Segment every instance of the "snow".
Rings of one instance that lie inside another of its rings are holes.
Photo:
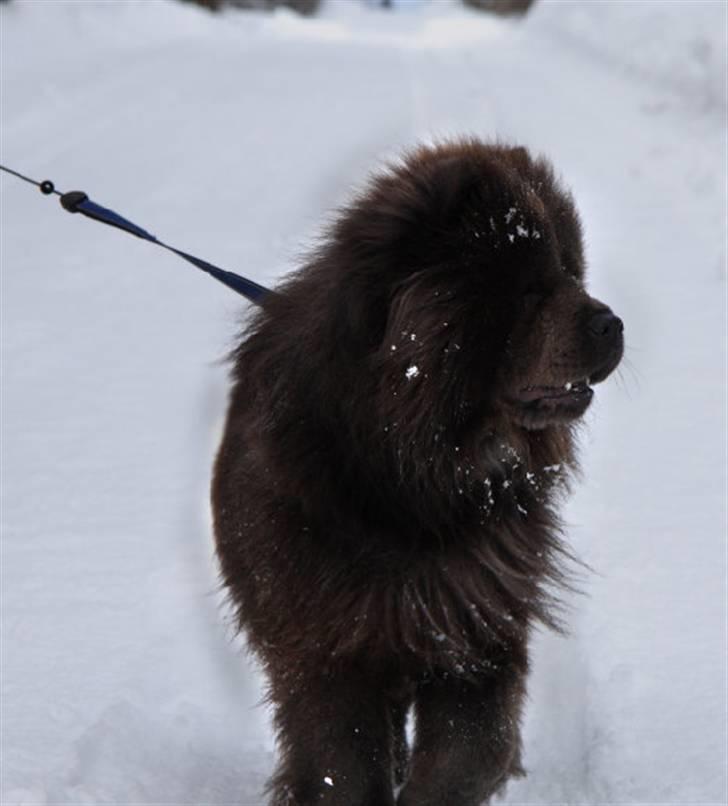
[[[290,12],[213,14],[171,1],[21,0],[1,6],[2,162],[65,190],[79,188],[172,244],[269,285],[291,267],[328,214],[377,163],[416,141],[459,132],[516,140],[550,157],[573,190],[585,222],[592,293],[608,302],[625,321],[628,361],[618,377],[598,387],[583,438],[584,477],[565,509],[573,548],[592,569],[570,602],[571,636],[537,635],[525,728],[527,779],[508,786],[506,804],[726,803],[726,155],[726,4],[722,2],[538,2],[523,21],[492,18],[444,0],[387,13],[349,0],[327,2],[318,18],[303,19]],[[119,232],[61,212],[56,200],[2,175],[2,804],[259,804],[274,756],[262,679],[224,617],[212,553],[206,489],[225,407],[226,375],[220,359],[231,345],[243,305],[231,292],[171,255]]]

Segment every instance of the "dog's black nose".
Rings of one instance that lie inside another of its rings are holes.
[[[608,309],[606,310],[601,310],[592,315],[587,324],[588,329],[591,335],[600,341],[610,341],[621,335],[624,328],[622,320]]]

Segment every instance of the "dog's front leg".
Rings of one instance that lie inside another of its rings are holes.
[[[272,676],[271,697],[274,704],[280,759],[278,767],[269,784],[272,806],[394,806],[393,785],[394,755],[391,710],[387,699],[378,682],[359,673],[339,671],[329,674]]]
[[[489,676],[467,681],[445,674],[422,685],[417,692],[415,704],[416,734],[409,781],[398,799],[398,806],[478,806],[501,788],[509,778],[523,774],[520,762],[521,747],[519,726],[521,707],[524,695],[524,671],[515,665],[506,665]]]

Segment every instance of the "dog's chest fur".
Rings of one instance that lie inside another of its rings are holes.
[[[235,536],[250,568],[256,571],[247,577],[245,603],[240,611],[241,623],[253,637],[261,633],[256,623],[266,623],[264,652],[302,658],[320,657],[322,664],[363,657],[379,664],[383,658],[416,669],[441,669],[461,676],[489,671],[511,644],[521,644],[534,618],[551,623],[547,590],[543,587],[552,575],[548,558],[554,546],[546,510],[527,490],[534,486],[523,480],[526,485],[507,485],[500,499],[438,544],[430,541],[426,549],[409,534],[406,539],[395,531],[364,535],[339,526],[336,530],[303,522],[298,513],[282,509],[264,523],[250,523]],[[276,542],[266,533],[269,528],[276,530]],[[529,501],[529,514],[519,501]]]

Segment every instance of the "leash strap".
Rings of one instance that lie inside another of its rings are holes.
[[[81,214],[91,219],[119,229],[155,244],[175,254],[195,266],[254,303],[260,305],[264,297],[272,292],[251,280],[232,272],[220,268],[201,259],[166,244],[144,229],[109,209],[95,203],[83,191],[72,191],[65,193],[60,193],[49,180],[38,182],[0,164],[0,169],[38,187],[44,195],[54,194],[59,196],[62,207],[68,212]]]

